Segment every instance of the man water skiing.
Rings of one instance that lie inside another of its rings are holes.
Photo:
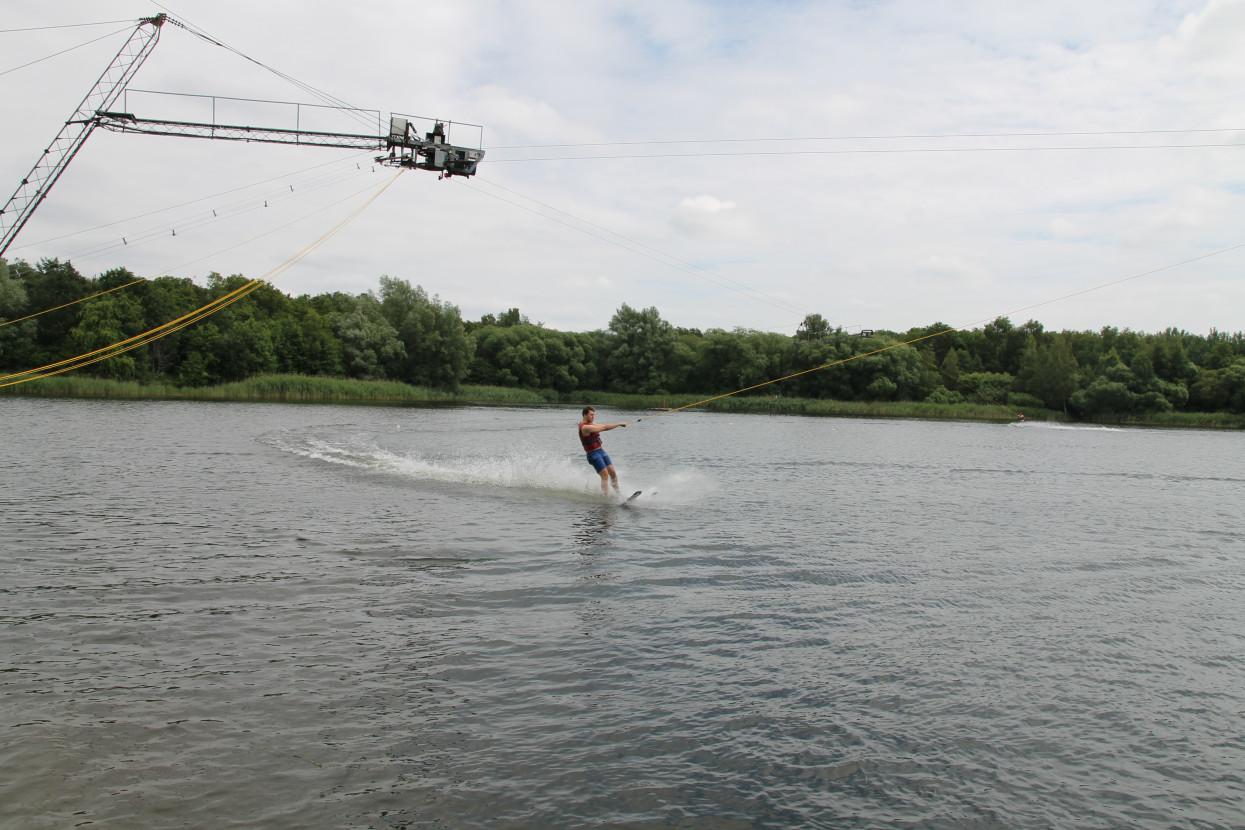
[[[621,496],[617,474],[611,460],[604,450],[600,433],[619,427],[625,427],[627,423],[595,424],[595,409],[590,406],[585,406],[582,411],[583,420],[579,423],[577,431],[583,447],[587,454],[586,459],[600,475],[603,498],[608,496],[608,487],[611,482],[614,490]]]

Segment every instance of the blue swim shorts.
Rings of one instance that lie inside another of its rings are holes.
[[[586,459],[598,473],[604,471],[607,467],[613,464],[607,453],[602,449],[597,449],[587,453]]]

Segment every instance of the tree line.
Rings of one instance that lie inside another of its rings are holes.
[[[603,330],[567,333],[533,323],[516,308],[464,322],[457,307],[402,279],[382,276],[376,291],[292,297],[266,285],[200,323],[90,367],[96,377],[202,386],[273,373],[388,380],[448,389],[470,384],[550,390],[563,394],[591,391],[649,394],[721,394],[760,385],[755,394],[861,401],[995,402],[1017,409],[1044,407],[1087,418],[1182,411],[1245,413],[1245,334],[1213,331],[1203,336],[1171,328],[1156,334],[1106,327],[1098,331],[1049,331],[1032,319],[1019,327],[1002,317],[979,329],[955,330],[940,322],[902,332],[881,330],[852,334],[830,325],[821,314],[808,314],[795,337],[741,328],[701,330],[675,327],[653,308],[620,307]],[[32,264],[0,260],[0,325],[0,367],[7,373],[52,364],[133,337],[201,307],[249,282],[245,277],[211,274],[202,286],[187,278],[164,277],[140,281],[125,268],[86,278],[69,263],[53,259]]]

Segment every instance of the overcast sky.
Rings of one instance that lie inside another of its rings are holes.
[[[135,89],[217,96],[217,121],[360,132],[375,126],[314,110],[229,103],[228,97],[312,103],[318,100],[268,68],[387,121],[391,111],[482,125],[482,133],[454,126],[455,143],[481,142],[488,152],[476,178],[443,180],[423,170],[404,173],[357,218],[272,282],[288,294],[371,291],[382,274],[404,278],[458,306],[466,320],[513,307],[555,329],[603,329],[618,306],[655,307],[675,326],[793,331],[806,313],[816,312],[845,327],[901,330],[926,324],[979,325],[999,315],[1038,320],[1051,329],[1245,330],[1245,246],[1245,226],[1245,0],[1051,0],[1047,2],[704,2],[676,0],[613,2],[324,2],[8,0],[0,30],[117,21],[113,24],[0,33],[0,94],[5,102],[0,182],[6,200],[142,18],[162,11],[217,38],[245,58],[168,24],[123,103],[137,117],[209,121],[211,100],[135,93]],[[364,152],[115,134],[98,130],[7,253],[9,259],[69,258],[88,277],[122,265],[142,276],[265,275],[343,220],[394,175]]]

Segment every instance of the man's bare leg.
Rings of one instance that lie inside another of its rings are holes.
[[[600,471],[602,493],[604,498],[608,498],[610,483],[617,494],[621,496],[621,492],[616,471],[612,464]]]

